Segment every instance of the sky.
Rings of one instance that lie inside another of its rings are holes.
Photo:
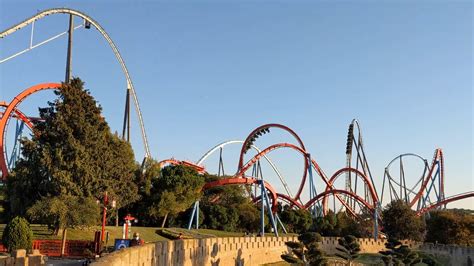
[[[380,191],[386,165],[398,154],[416,153],[430,161],[436,148],[442,148],[445,156],[445,188],[447,196],[474,190],[473,158],[473,3],[468,1],[132,1],[20,1],[0,0],[0,30],[5,29],[42,10],[54,7],[67,7],[79,10],[94,18],[110,35],[122,54],[136,89],[153,158],[160,160],[172,157],[196,162],[208,149],[226,140],[243,140],[257,126],[268,123],[279,123],[289,126],[301,137],[307,149],[329,176],[346,165],[345,149],[348,124],[356,117],[361,123],[365,149],[376,186]],[[112,130],[121,132],[125,99],[126,81],[119,65],[107,43],[97,30],[77,29],[74,34],[72,73],[86,82],[86,86],[101,105]],[[67,38],[64,36],[0,65],[0,99],[8,102],[22,90],[41,82],[59,82],[64,80]],[[279,150],[270,154],[294,191],[301,180],[302,160],[300,155],[290,150]],[[67,30],[68,17],[64,15],[53,15],[35,23],[34,44]],[[31,26],[0,40],[0,59],[29,47]],[[37,108],[54,98],[51,92],[42,92],[24,101],[19,108],[31,116],[37,115]],[[289,135],[276,129],[255,142],[261,149],[275,143],[296,141]],[[138,162],[144,155],[136,114],[132,113],[132,144]],[[225,163],[227,174],[236,170],[240,145],[229,145],[225,150]],[[409,183],[414,185],[418,179],[419,161],[411,158]],[[448,206],[474,209],[474,199],[456,202]],[[218,159],[217,154],[204,163],[210,172],[216,171]],[[274,177],[269,177],[276,188],[281,189]]]

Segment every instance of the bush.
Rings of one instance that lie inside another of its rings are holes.
[[[21,217],[17,216],[8,223],[3,233],[2,240],[3,245],[7,248],[9,252],[12,252],[13,250],[22,249],[30,250],[32,246],[33,233],[31,229],[27,220]]]

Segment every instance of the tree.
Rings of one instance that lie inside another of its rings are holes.
[[[190,167],[182,165],[178,165],[174,166],[167,166],[161,170],[161,175],[152,181],[151,199],[152,205],[147,209],[152,217],[163,217],[162,223],[161,227],[165,226],[168,215],[176,215],[190,207],[202,195],[201,190],[204,183],[204,177],[198,174],[196,170]]]
[[[327,261],[324,257],[324,253],[320,250],[318,242],[321,242],[321,236],[317,233],[311,232],[307,232],[302,234],[298,237],[299,242],[289,241],[285,243],[291,251],[287,254],[281,255],[281,258],[287,262],[294,264],[317,265],[326,265]]]
[[[237,231],[237,227],[239,222],[239,214],[236,209],[232,208],[226,207],[220,204],[215,204],[217,205],[212,205],[204,206],[203,210],[206,215],[206,218],[204,222],[207,228],[218,229],[216,230],[233,231]]]
[[[9,219],[9,209],[10,207],[8,202],[6,199],[6,186],[1,186],[0,189],[0,223],[4,224],[8,223]]]
[[[357,242],[357,238],[351,235],[348,235],[338,239],[338,243],[340,247],[336,247],[336,248],[340,253],[339,253],[335,255],[347,261],[349,265],[352,265],[352,263],[355,259],[359,257],[360,247],[359,243]]]
[[[153,180],[155,180],[159,178],[161,170],[161,167],[159,163],[155,160],[150,158],[146,160],[144,165],[143,166],[144,169],[137,169],[136,175],[137,177],[137,181],[139,193],[145,196],[150,196],[150,195],[152,188]]]
[[[64,251],[67,232],[67,229],[76,226],[91,226],[97,224],[99,221],[99,207],[93,198],[84,198],[75,196],[65,195],[55,196],[57,197],[47,197],[36,202],[27,212],[33,221],[40,221],[47,224],[49,227],[62,230],[62,236],[61,255],[63,255]]]
[[[143,226],[155,226],[158,222],[158,217],[156,215],[152,216],[150,215],[149,210],[150,206],[157,203],[155,202],[157,197],[155,194],[160,192],[159,188],[152,186],[157,185],[157,181],[160,176],[161,171],[161,167],[159,163],[155,160],[150,158],[146,160],[142,167],[138,168],[135,173],[135,182],[138,188],[138,200],[122,209],[124,213],[133,213],[139,217],[140,217],[138,223]]]
[[[246,193],[244,186],[234,185],[230,185],[228,186],[222,186],[211,188],[206,190],[200,204],[201,207],[206,216],[203,222],[203,226],[207,228],[218,229],[228,231],[233,231],[258,232],[260,229],[260,209],[251,199]],[[205,175],[206,182],[211,182],[227,177],[220,177],[213,175]],[[265,225],[268,224],[269,219],[265,219]]]
[[[335,214],[332,210],[329,210],[327,214],[325,216],[321,217],[317,217],[314,222],[312,230],[322,235],[323,236],[338,236],[339,234],[337,226],[337,218]]]
[[[363,237],[369,238],[373,236],[374,225],[373,220],[373,214],[363,210],[362,213],[356,217],[355,217],[344,211],[337,212],[337,226],[340,230],[338,236],[342,237],[348,235],[352,235],[358,238],[365,238]]]
[[[284,205],[280,214],[280,218],[285,225],[288,232],[301,233],[308,231],[312,224],[312,218],[310,212],[304,209],[292,209],[287,204],[285,207]]]
[[[425,231],[425,224],[422,218],[417,216],[415,211],[411,210],[411,209],[405,202],[401,200],[397,200],[390,203],[385,207],[382,213],[383,221],[383,230],[390,238],[401,239],[409,239],[418,241],[422,241],[424,237]]]
[[[169,227],[178,227],[185,228],[189,225],[190,219],[192,215],[194,209],[193,208],[189,208],[183,212],[180,213],[176,216],[169,216],[168,218],[168,222],[167,222]],[[206,216],[202,208],[199,208],[199,227],[203,228],[203,223],[206,218],[207,213],[206,212]],[[195,221],[193,221],[192,225],[194,226],[195,225]]]
[[[251,232],[255,232],[259,231],[261,226],[260,221],[261,217],[260,214],[260,210],[256,206],[251,200],[247,199],[246,201],[239,204],[235,206],[230,207],[236,209],[238,214],[238,221],[236,225],[236,230],[241,231]],[[269,219],[265,218],[265,224],[268,224]]]
[[[10,221],[6,226],[3,232],[2,238],[2,242],[8,250],[10,252],[19,249],[23,249],[30,250],[32,246],[33,233],[31,229],[27,220],[21,217],[17,216]]]
[[[58,97],[45,108],[40,108],[40,119],[36,121],[31,140],[22,139],[22,156],[8,179],[8,197],[13,214],[24,214],[35,202],[43,198],[65,195],[88,198],[102,195],[104,191],[108,191],[109,196],[117,201],[118,207],[123,207],[138,199],[137,188],[134,182],[134,175],[137,168],[130,144],[110,132],[110,128],[101,114],[101,108],[87,90],[83,88],[83,82],[77,78],[73,78],[69,84],[64,83],[55,93]]]
[[[474,245],[474,216],[470,214],[449,210],[441,210],[439,211],[430,212],[430,217],[426,220],[427,232],[425,241],[428,242],[446,244],[454,244],[466,246],[470,246]]]

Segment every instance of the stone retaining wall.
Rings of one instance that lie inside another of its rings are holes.
[[[468,257],[470,257],[474,262],[474,247],[463,247],[455,245],[447,245],[439,244],[425,243],[420,245],[418,249],[423,252],[435,255],[447,256],[450,260],[450,265],[457,265],[462,266],[467,265]]]
[[[125,249],[109,254],[92,264],[96,266],[118,266],[135,265],[139,266],[158,265],[176,265],[180,266],[193,265],[258,265],[281,261],[281,255],[288,252],[285,241],[297,241],[296,237],[228,237],[224,238],[191,239],[171,241],[163,241]],[[435,255],[449,256],[451,265],[467,265],[468,255],[474,260],[474,248],[445,245],[424,244],[411,241],[401,241],[413,249]],[[385,240],[376,240],[365,238],[358,239],[361,249],[361,253],[377,253],[385,248]],[[319,247],[327,254],[335,254],[338,244],[337,237],[324,237]]]
[[[361,253],[377,253],[382,250],[385,250],[385,246],[386,240],[375,240],[372,238],[359,238],[358,240],[359,246],[360,244]],[[327,254],[335,254],[338,252],[335,247],[338,247],[338,237],[324,237],[320,244],[320,248]],[[402,243],[412,249],[417,249],[421,244],[413,241],[403,240]]]
[[[137,265],[143,266],[148,265],[245,265],[258,265],[281,261],[281,255],[288,251],[288,249],[285,244],[286,241],[297,241],[296,237],[230,237],[226,238],[191,239],[171,241],[162,241],[141,246],[124,249],[104,257],[92,264],[98,266],[114,266]]]

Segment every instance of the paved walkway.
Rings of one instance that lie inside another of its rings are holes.
[[[46,262],[46,266],[83,266],[86,260],[84,259],[66,259],[52,258],[48,258],[48,261]]]

